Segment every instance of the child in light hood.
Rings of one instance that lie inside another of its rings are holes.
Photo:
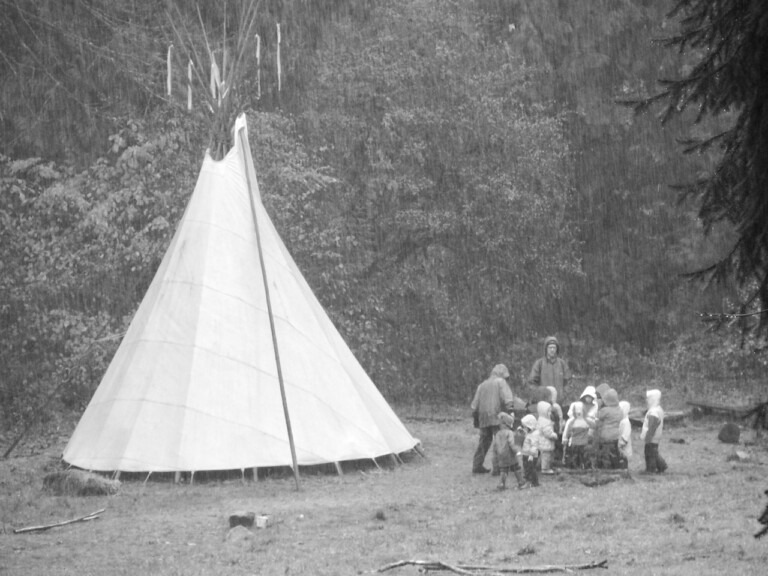
[[[547,389],[550,393],[550,397],[549,401],[552,407],[550,417],[552,421],[554,430],[556,434],[554,451],[553,454],[553,463],[559,463],[563,456],[563,447],[561,439],[561,435],[563,431],[565,423],[563,411],[561,406],[558,402],[558,396],[557,389],[553,386],[548,386]]]
[[[646,396],[648,409],[645,416],[640,437],[645,443],[644,453],[646,465],[646,473],[662,473],[667,469],[667,465],[665,461],[659,453],[659,443],[661,439],[663,431],[664,412],[660,405],[661,393],[658,389],[647,391]]]
[[[539,487],[538,472],[537,474],[540,434],[537,425],[537,418],[531,414],[528,414],[522,418],[521,423],[525,431],[525,437],[522,447],[521,452],[523,459],[524,474],[525,478],[532,486]]]
[[[596,422],[598,407],[596,401],[596,390],[592,385],[586,386],[579,399],[583,406],[583,416],[586,422],[589,424],[590,428],[594,428]],[[573,417],[573,403],[568,412],[568,417],[569,419]]]
[[[587,465],[586,449],[589,443],[589,436],[590,428],[583,415],[583,402],[576,402],[571,405],[573,415],[566,425],[566,429],[563,436],[563,442],[566,459],[565,463],[569,468],[584,469]]]
[[[631,431],[631,423],[629,417],[631,406],[628,401],[623,400],[619,402],[619,406],[622,411],[623,417],[620,423],[618,446],[622,459],[621,468],[628,468],[628,463],[632,456]]]
[[[558,398],[557,389],[553,386],[548,386],[547,389],[550,393],[550,397],[549,401],[551,405],[551,418],[555,431],[559,435],[562,431],[562,426],[564,425],[562,408],[558,402]]]
[[[540,434],[539,443],[539,449],[541,469],[541,473],[548,475],[555,474],[552,465],[552,461],[557,435],[554,429],[553,423],[550,417],[551,413],[551,405],[549,402],[541,401],[537,405],[537,411],[538,415],[537,422],[537,427]]]

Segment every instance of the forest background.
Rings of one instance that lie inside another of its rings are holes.
[[[305,277],[364,367],[389,401],[406,403],[465,402],[497,361],[509,365],[514,386],[523,382],[547,335],[557,335],[574,372],[585,383],[606,379],[618,388],[657,386],[687,395],[739,395],[761,380],[765,363],[759,343],[737,330],[708,333],[700,314],[728,311],[739,296],[733,285],[704,288],[684,276],[709,264],[731,246],[733,231],[717,226],[705,236],[695,205],[679,201],[669,185],[695,180],[713,168],[719,151],[684,156],[678,139],[711,134],[733,119],[728,112],[694,123],[694,111],[662,126],[654,113],[638,115],[619,102],[654,95],[661,79],[685,74],[697,54],[675,52],[653,41],[671,35],[677,23],[665,18],[672,1],[626,0],[567,2],[552,0],[263,0],[260,4],[261,67],[248,57],[238,100],[249,116],[251,142],[266,207]],[[0,309],[0,433],[68,410],[78,412],[87,404],[155,272],[192,191],[208,140],[211,115],[195,85],[192,111],[187,111],[186,58],[176,46],[171,96],[166,93],[166,56],[175,38],[172,23],[191,31],[202,45],[201,21],[213,45],[237,31],[240,1],[199,0],[198,7],[147,0],[0,0]],[[279,72],[277,64],[277,22],[281,32]]]

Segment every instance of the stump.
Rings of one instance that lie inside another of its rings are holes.
[[[111,480],[95,474],[80,470],[70,469],[72,470],[59,471],[46,475],[43,481],[43,488],[47,491],[55,495],[80,496],[89,496],[112,495],[117,493],[120,486],[120,482],[116,480]]]
[[[718,435],[718,439],[722,442],[728,444],[738,444],[740,436],[740,428],[736,423],[730,422],[723,425]]]
[[[254,512],[239,511],[234,513],[229,516],[229,525],[231,529],[238,526],[242,526],[246,528],[250,528],[254,525],[255,517],[256,516]]]

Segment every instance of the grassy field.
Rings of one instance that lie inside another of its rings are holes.
[[[609,570],[593,569],[582,573],[642,575],[767,574],[768,538],[755,540],[758,516],[768,500],[768,445],[745,430],[739,449],[751,454],[747,462],[728,461],[736,448],[717,441],[719,419],[698,420],[666,429],[661,451],[671,468],[664,476],[642,476],[642,444],[634,431],[635,456],[628,477],[598,487],[586,487],[579,476],[564,473],[543,479],[540,489],[496,491],[497,479],[469,473],[476,435],[464,410],[446,410],[423,417],[410,410],[397,410],[412,433],[422,441],[427,458],[409,454],[401,466],[346,465],[343,477],[329,472],[304,475],[299,493],[291,476],[273,477],[257,482],[209,479],[179,486],[164,480],[124,481],[117,495],[109,497],[55,497],[41,490],[44,475],[61,467],[58,459],[69,431],[46,440],[27,440],[10,459],[0,462],[0,575],[152,575],[357,574],[373,572],[389,563],[409,559],[441,561],[449,564],[518,567],[589,563],[607,559]],[[265,529],[229,531],[228,515],[241,510],[269,514],[273,524]],[[81,516],[106,507],[100,519],[27,534],[13,534],[15,528],[51,523]],[[417,566],[405,566],[385,572],[394,576],[418,574]]]

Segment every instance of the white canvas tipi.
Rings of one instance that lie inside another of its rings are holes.
[[[206,155],[194,192],[165,256],[125,336],[63,454],[64,461],[80,468],[99,471],[203,471],[293,465],[265,296],[270,298],[297,463],[307,465],[376,457],[408,451],[417,444],[364,371],[318,302],[280,239],[261,202],[247,138],[245,116],[240,116],[235,125],[235,145],[220,162]],[[264,290],[253,213],[257,220],[269,288]]]

